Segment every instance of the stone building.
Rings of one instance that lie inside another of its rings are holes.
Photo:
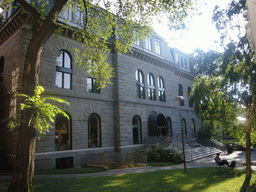
[[[248,21],[247,26],[246,24],[248,38],[250,42],[250,44],[256,54],[256,1],[254,0],[247,0],[246,3],[247,11],[247,15]]]
[[[61,158],[71,159],[74,166],[78,166],[86,162],[86,154],[92,152],[96,153],[119,150],[123,151],[141,148],[148,144],[154,144],[159,141],[158,138],[167,137],[181,139],[181,121],[185,130],[184,132],[188,139],[195,138],[200,125],[200,121],[194,111],[192,100],[188,96],[193,84],[193,66],[186,54],[174,48],[170,48],[161,36],[155,35],[134,43],[132,51],[126,54],[111,53],[106,61],[114,67],[115,75],[112,79],[113,85],[108,85],[103,89],[98,90],[94,79],[86,75],[84,70],[76,65],[74,61],[74,48],[81,47],[81,43],[72,39],[67,29],[65,35],[56,37],[53,35],[44,46],[41,58],[39,84],[45,88],[45,94],[59,97],[69,102],[70,106],[58,105],[70,115],[69,121],[61,115],[57,115],[54,129],[37,141],[36,150],[36,167],[56,167]],[[0,63],[2,90],[1,111],[3,117],[17,116],[20,110],[16,99],[17,93],[21,91],[24,57],[31,35],[28,29],[28,19],[26,15],[21,15],[19,11],[10,8],[8,12],[2,12],[5,22],[0,32]],[[1,126],[1,149],[12,159],[15,149],[16,136],[14,132],[10,132],[5,128]],[[177,96],[183,96],[184,100],[179,107],[179,102],[175,100]],[[59,22],[66,16],[60,15]],[[182,122],[180,117],[181,110]]]

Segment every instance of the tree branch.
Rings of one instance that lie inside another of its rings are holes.
[[[44,44],[54,32],[55,30],[58,26],[56,23],[57,17],[58,19],[59,14],[64,6],[65,6],[68,1],[69,0],[57,0],[43,22],[42,26],[40,27],[39,34],[42,39],[43,39],[41,43]]]
[[[91,38],[87,31],[88,17],[88,13],[87,4],[85,0],[83,0],[85,11],[85,18],[86,16],[85,20],[84,29],[86,32],[88,38],[90,39]]]
[[[24,9],[30,13],[35,20],[39,19],[40,17],[40,15],[36,9],[24,0],[16,0]]]

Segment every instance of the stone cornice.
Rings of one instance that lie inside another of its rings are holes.
[[[195,76],[190,73],[179,68],[180,67],[176,65],[171,62],[158,57],[143,51],[137,49],[133,49],[132,52],[129,52],[125,54],[127,55],[137,59],[145,62],[159,67],[162,68],[166,69],[173,72],[177,75],[190,80],[193,80]]]
[[[1,29],[0,32],[0,46],[6,41],[18,30],[23,26],[21,25],[28,23],[29,17],[29,15],[25,13],[21,14],[20,15],[21,10],[17,10],[12,16],[4,25]]]

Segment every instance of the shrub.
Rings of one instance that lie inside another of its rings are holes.
[[[182,154],[177,152],[177,151],[170,149],[159,148],[155,149],[150,148],[148,149],[142,149],[139,151],[145,151],[147,156],[147,161],[150,162],[172,162],[177,163],[182,162]]]
[[[205,140],[211,139],[212,135],[213,126],[209,124],[205,123],[204,122],[201,126],[201,127],[198,132],[198,139]]]

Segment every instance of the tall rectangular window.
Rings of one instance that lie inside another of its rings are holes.
[[[164,82],[163,77],[160,76],[158,79],[158,91],[159,101],[164,102],[166,101],[165,97],[165,93]]]
[[[56,71],[55,82],[55,86],[66,89],[71,89],[72,75],[72,62],[70,54],[66,51],[64,50],[60,50],[58,53],[56,60]]]
[[[156,100],[156,95],[155,82],[154,77],[152,73],[149,73],[148,76],[148,99],[151,100]]]
[[[143,99],[145,99],[145,89],[144,80],[144,76],[141,70],[136,70],[135,77],[136,81],[137,93],[137,97]]]
[[[100,88],[99,90],[96,82],[96,79],[95,78],[87,77],[87,92],[94,93],[96,93],[100,94]]]

